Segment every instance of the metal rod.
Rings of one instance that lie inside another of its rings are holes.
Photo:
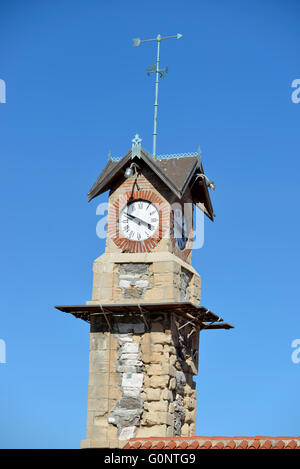
[[[153,158],[155,159],[156,155],[156,151],[157,131],[157,124],[158,104],[158,95],[159,75],[159,69],[160,49],[160,36],[158,36],[157,41],[157,52],[156,71],[155,92],[154,113],[154,120],[153,141]]]
[[[169,69],[161,70],[159,69],[160,53],[160,42],[165,39],[174,38],[179,39],[183,36],[179,33],[176,35],[163,37],[159,34],[154,38],[146,40],[142,40],[139,38],[133,38],[133,46],[138,47],[141,43],[148,42],[157,41],[157,51],[156,68],[155,66],[149,68],[147,74],[155,72],[156,76],[155,85],[155,91],[154,112],[154,119],[153,142],[153,150],[152,155],[155,160],[156,158],[157,132],[157,126],[158,104],[158,97],[159,77],[163,77],[165,72],[166,74]],[[154,68],[155,67],[155,71]]]
[[[146,320],[144,312],[141,306],[138,304],[139,309],[144,322],[146,327],[146,330],[149,330],[149,326],[147,320]]]
[[[194,327],[190,332],[187,337],[189,339],[191,335],[195,333],[196,331],[196,330]]]
[[[104,309],[101,304],[99,305],[106,321],[110,331],[112,330],[111,325],[104,310]]]
[[[180,330],[190,324],[192,324],[192,325],[195,329],[196,325],[191,321],[189,321],[185,323],[178,328],[178,330]]]

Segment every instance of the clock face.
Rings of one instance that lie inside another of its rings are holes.
[[[151,237],[155,233],[159,226],[159,213],[154,204],[146,200],[134,200],[136,201],[129,202],[122,211],[119,219],[120,227],[120,231],[125,238],[134,241],[143,241]]]
[[[180,250],[184,250],[188,239],[186,229],[186,225],[183,212],[181,208],[178,208],[174,210],[174,223],[173,230],[174,238],[176,245]]]

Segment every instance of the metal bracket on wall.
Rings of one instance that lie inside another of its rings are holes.
[[[108,325],[110,331],[112,331],[112,328],[109,320],[104,310],[104,309],[100,303],[99,305],[106,321]]]
[[[138,307],[140,311],[142,317],[146,327],[146,330],[149,330],[149,325],[145,317],[145,312],[147,315],[147,311],[144,309],[138,304]]]
[[[178,330],[180,330],[190,324],[192,325],[195,330],[196,326],[192,321],[189,321],[185,323],[178,328]]]

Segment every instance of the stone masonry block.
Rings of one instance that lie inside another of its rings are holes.
[[[104,398],[108,399],[109,397],[109,386],[93,386],[89,385],[88,388],[88,394],[89,398],[96,399],[100,399]]]
[[[116,372],[110,372],[109,375],[109,385],[112,386],[118,386],[120,383],[120,374]]]
[[[122,389],[122,393],[124,397],[128,397],[139,398],[141,395],[141,389],[143,388],[137,387],[123,387]]]
[[[164,358],[164,356],[159,352],[153,352],[152,354],[151,352],[150,359],[150,363],[154,364],[161,363]]]
[[[185,419],[185,423],[186,423],[190,424],[195,422],[196,420],[196,409],[195,409],[191,411],[186,411]]]
[[[169,385],[169,389],[171,390],[175,390],[176,386],[176,379],[172,377],[170,380]]]
[[[94,350],[92,351],[99,350],[107,350],[109,347],[109,338],[107,334],[105,333],[91,333],[90,336],[90,350]]]
[[[107,437],[110,441],[114,440],[118,440],[118,431],[117,427],[113,426],[114,425],[109,425],[107,429]],[[119,447],[117,446],[112,446],[115,447]]]
[[[101,412],[104,416],[108,411],[108,400],[106,399],[97,399],[89,398],[88,401],[88,411],[95,411],[99,413]]]
[[[108,398],[95,399],[97,398],[89,398],[88,401],[88,410],[100,412],[108,412],[109,408]]]
[[[143,334],[141,338],[140,344],[141,346],[145,345],[150,344],[150,335],[147,331],[147,333]]]
[[[181,427],[181,435],[182,437],[186,437],[190,436],[189,433],[189,425],[187,423],[183,423],[185,424]]]
[[[143,385],[143,378],[144,378],[142,373],[124,373],[122,377],[122,387],[126,387],[141,388]]]
[[[107,429],[104,428],[100,426],[90,425],[88,425],[87,428],[87,439],[107,439]]]
[[[174,421],[174,419],[173,415],[172,415],[167,412],[163,412],[155,411],[156,412],[150,411],[151,412],[145,411],[143,414],[142,420],[142,424],[149,425],[149,426],[160,425],[173,425]],[[153,435],[155,435],[153,431]]]
[[[172,345],[165,344],[163,348],[164,352],[168,352],[171,356],[171,354],[176,356],[176,348]]]
[[[170,402],[173,401],[173,394],[171,390],[166,388],[167,389],[163,389],[161,394],[161,398],[165,400],[170,401]]]
[[[146,368],[147,375],[150,376],[154,375],[159,376],[163,374],[162,371],[162,364],[149,364],[151,365],[147,365]]]
[[[159,345],[170,344],[171,342],[171,335],[165,333],[159,332],[151,332],[151,340],[152,344],[161,344]]]
[[[90,371],[96,373],[105,372],[109,371],[109,359],[108,352],[104,350],[93,350],[91,351],[90,352],[90,356],[89,361]]]
[[[154,434],[156,438],[157,437],[166,437],[167,435],[167,425],[156,425],[152,426],[142,426],[136,429],[136,438],[142,438],[153,437]]]
[[[149,353],[145,353],[141,355],[143,356],[141,357],[143,362],[146,364],[151,363],[151,354]]]
[[[169,355],[169,361],[170,365],[174,367],[174,366],[176,362],[176,357],[175,355],[171,355],[170,357]]]
[[[189,410],[194,410],[196,407],[196,400],[192,397],[188,397],[188,396],[184,398],[184,407]]]
[[[159,388],[155,389],[153,388],[147,388],[149,389],[145,389],[146,399],[148,401],[159,401],[161,397],[162,390]]]
[[[168,261],[170,262],[157,262],[153,264],[153,272],[156,273],[179,273],[181,269],[180,264],[176,263],[178,262]]]
[[[118,386],[109,386],[109,395],[110,399],[118,399],[122,397],[122,391],[120,387]]]
[[[152,352],[161,353],[164,351],[164,346],[162,344],[158,343],[154,343],[151,348],[152,350]]]
[[[168,412],[169,404],[169,402],[168,401],[160,400],[159,401],[155,401],[145,402],[144,405],[144,409],[150,412]]]
[[[121,348],[122,353],[129,353],[138,354],[139,350],[139,345],[140,344],[127,342],[122,345],[122,350]]]
[[[139,353],[121,353],[120,357],[118,358],[121,360],[140,360],[141,358],[141,354]],[[137,343],[136,345],[138,345]]]
[[[102,415],[101,413],[99,414],[95,413],[93,419],[93,424],[97,426],[104,427],[105,427],[105,430],[108,426],[108,424],[107,417]]]
[[[172,365],[171,367],[168,363],[164,363],[160,362],[162,363],[153,363],[149,365],[147,365],[146,370],[148,375],[150,376],[154,375],[158,376],[163,375],[168,375],[172,377],[176,376],[176,370]]]
[[[191,423],[189,427],[189,436],[195,436],[196,434],[196,423]]]
[[[150,381],[150,386],[154,388],[165,388],[168,386],[170,377],[168,376],[170,375],[162,375],[158,376],[151,376]]]
[[[90,372],[89,377],[89,385],[97,387],[98,386],[105,386],[109,385],[109,373],[96,373]]]

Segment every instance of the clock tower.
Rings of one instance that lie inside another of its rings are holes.
[[[128,153],[122,158],[109,161],[87,195],[90,201],[108,190],[109,196],[105,252],[94,261],[92,299],[83,305],[57,306],[58,309],[90,323],[90,349],[87,424],[87,437],[81,444],[81,448],[123,447],[131,437],[195,436],[196,410],[196,387],[193,378],[197,373],[198,363],[199,334],[201,330],[216,329],[229,329],[233,327],[201,304],[201,278],[192,265],[195,207],[199,208],[210,220],[215,219],[208,188],[215,188],[205,175],[199,154],[164,155],[154,158],[142,148],[140,138],[136,136]]]

